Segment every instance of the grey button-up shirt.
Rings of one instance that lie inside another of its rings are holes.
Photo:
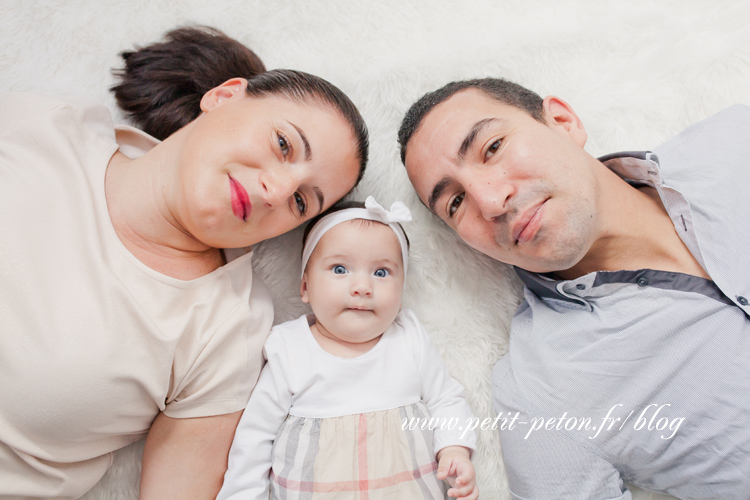
[[[493,370],[493,397],[496,410],[509,420],[500,422],[502,450],[514,499],[630,499],[623,479],[641,487],[687,499],[710,498],[750,499],[750,254],[750,108],[737,105],[691,127],[651,153],[624,153],[601,158],[607,167],[632,184],[655,187],[681,239],[714,281],[679,273],[650,270],[594,272],[574,280],[560,281],[518,269],[525,286],[525,300],[513,318],[509,349]]]

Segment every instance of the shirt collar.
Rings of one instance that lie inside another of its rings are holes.
[[[658,157],[653,153],[649,151],[635,152],[630,151],[608,154],[597,159],[617,175],[626,181],[632,184],[663,184]]]
[[[155,146],[161,142],[157,139],[143,131],[127,125],[119,125],[115,127],[115,138],[121,152],[132,159],[139,158]]]
[[[606,155],[598,158],[605,166],[628,183],[635,185],[646,185],[663,184],[657,156],[649,151],[625,151]],[[591,273],[573,280],[559,280],[552,278],[550,274],[541,274],[524,270],[514,266],[516,272],[527,288],[541,298],[562,301],[581,308],[590,308],[589,303],[584,299],[565,292],[565,288],[569,288],[568,284],[580,287],[589,288],[594,285],[596,273]]]

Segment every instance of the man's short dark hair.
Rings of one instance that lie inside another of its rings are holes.
[[[538,94],[508,80],[496,78],[484,78],[451,82],[441,88],[426,94],[411,106],[403,118],[398,134],[398,138],[402,163],[405,163],[406,150],[409,141],[421,124],[427,114],[436,106],[462,90],[473,88],[481,90],[491,98],[503,103],[520,109],[528,113],[531,117],[540,122],[545,123],[543,108],[543,100]]]

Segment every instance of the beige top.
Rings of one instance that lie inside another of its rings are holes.
[[[144,436],[159,411],[178,419],[230,413],[243,409],[262,367],[262,347],[272,324],[273,310],[269,292],[252,270],[249,252],[197,280],[183,281],[160,274],[141,263],[120,242],[111,223],[104,194],[104,177],[108,162],[118,148],[111,118],[105,106],[82,107],[46,97],[12,94],[0,98],[0,320],[0,498],[32,496],[78,497],[97,482],[110,464],[112,452]],[[157,140],[141,134],[139,143],[122,148],[128,155]],[[139,135],[125,133],[117,137],[137,139]]]

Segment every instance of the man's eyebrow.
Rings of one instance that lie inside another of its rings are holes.
[[[301,138],[303,142],[304,148],[304,156],[306,161],[310,161],[312,157],[312,153],[310,145],[304,133],[298,126],[293,123],[289,122],[297,131]]]
[[[475,123],[461,144],[458,150],[457,157],[460,161],[464,159],[466,154],[481,131],[490,123],[498,121],[498,118],[486,118]]]
[[[435,206],[437,200],[441,197],[443,192],[448,186],[452,181],[449,177],[445,176],[435,185],[428,199],[428,206],[431,212],[436,213]]]

